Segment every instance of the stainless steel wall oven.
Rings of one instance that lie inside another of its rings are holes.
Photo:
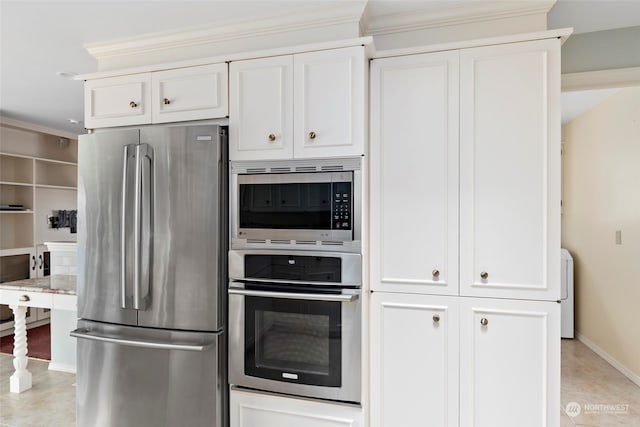
[[[348,253],[304,252],[253,250],[231,250],[229,257],[229,295],[230,337],[229,380],[232,385],[302,396],[360,403],[361,377],[361,255]]]

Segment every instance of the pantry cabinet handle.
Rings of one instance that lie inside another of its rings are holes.
[[[434,314],[432,318],[433,320],[433,322],[438,323],[440,320],[440,316],[438,314]]]
[[[312,131],[310,132],[309,133],[309,139],[314,140],[316,137],[316,133]]]
[[[488,277],[488,273],[486,271],[482,271],[480,275],[481,279],[486,280]]]
[[[163,100],[163,104],[165,105],[169,105],[171,103],[170,99],[169,99],[165,97]]]
[[[274,140],[275,142],[276,138],[275,134],[269,134],[268,137],[269,141],[273,142]]]
[[[30,301],[30,297],[27,295],[23,295],[19,297],[19,301],[22,302],[26,302]]]
[[[42,255],[39,255],[39,261],[38,268],[41,269],[43,268],[43,259]]]
[[[483,317],[480,321],[481,325],[483,326],[487,326],[488,324],[488,319],[484,318]]]
[[[139,105],[136,102],[132,101],[129,103],[130,107],[131,108],[135,108]]]
[[[440,274],[439,270],[438,269],[434,269],[432,272],[432,276],[435,278],[438,278]]]
[[[35,270],[37,265],[36,258],[35,256],[32,256],[33,266],[32,265],[32,270]]]

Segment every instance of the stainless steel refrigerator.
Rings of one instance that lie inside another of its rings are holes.
[[[168,125],[100,131],[79,137],[78,226],[78,328],[71,334],[77,338],[77,426],[191,426],[225,426],[227,418],[225,309],[226,257],[228,234],[226,129],[213,125],[173,126]]]

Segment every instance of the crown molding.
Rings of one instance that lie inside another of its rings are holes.
[[[52,135],[54,136],[63,137],[74,140],[78,140],[78,134],[73,133],[49,127],[10,118],[4,116],[0,116],[0,124],[3,125],[28,131]],[[85,129],[80,129],[83,131]]]
[[[359,21],[366,5],[366,1],[350,2],[340,5],[335,5],[310,8],[301,11],[256,19],[236,21],[224,24],[218,24],[167,32],[152,33],[134,37],[104,42],[85,44],[85,49],[97,60],[110,57],[141,54],[160,50],[178,48],[208,44],[217,44],[239,39],[272,35],[301,30],[314,29],[343,24],[354,24],[354,28],[358,28]],[[354,32],[353,38],[360,36]]]
[[[614,88],[623,87],[640,86],[640,67],[632,67],[628,68],[602,70],[562,74],[562,91],[571,91],[595,89]]]
[[[451,7],[435,8],[388,15],[372,16],[366,13],[365,20],[361,25],[363,29],[363,34],[371,36],[426,29],[488,21],[499,19],[518,17],[528,15],[546,13],[552,8],[557,0],[527,0],[525,1],[481,1],[469,2]]]

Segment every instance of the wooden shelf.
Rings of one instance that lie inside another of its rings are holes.
[[[33,213],[33,210],[4,210],[0,209],[0,214],[8,214],[6,213],[13,214],[28,214]]]
[[[37,188],[51,189],[70,190],[76,191],[77,189],[77,187],[73,186],[66,186],[48,185],[44,185],[38,184],[34,186]]]
[[[34,185],[31,183],[27,183],[8,181],[0,181],[0,185],[22,186],[25,187],[31,187]]]

